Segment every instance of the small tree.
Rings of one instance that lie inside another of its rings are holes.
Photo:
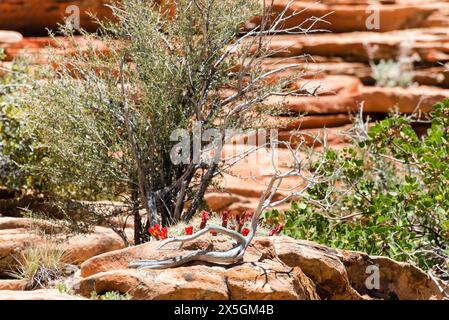
[[[138,0],[126,0],[111,5],[116,22],[100,22],[100,32],[95,35],[83,33],[83,45],[66,29],[65,34],[71,41],[75,53],[70,57],[53,54],[51,67],[45,73],[45,81],[36,85],[31,103],[33,107],[29,114],[31,134],[44,145],[47,156],[36,169],[48,177],[53,188],[64,199],[74,198],[123,200],[119,213],[133,214],[135,230],[134,242],[138,244],[149,239],[148,228],[159,222],[166,225],[182,220],[188,221],[198,209],[207,188],[220,168],[220,163],[207,158],[206,141],[198,140],[199,133],[195,129],[200,123],[203,130],[214,128],[220,138],[213,137],[215,154],[220,155],[226,129],[242,128],[262,101],[272,95],[276,95],[291,80],[283,79],[273,86],[268,83],[268,78],[298,64],[283,65],[267,71],[262,66],[263,59],[275,53],[268,49],[269,35],[281,32],[288,8],[274,19],[268,9],[255,0],[230,0],[219,2],[212,0],[179,0],[166,3]],[[118,211],[103,213],[84,203],[90,214],[84,213],[72,220],[74,226],[88,226],[101,222],[109,223],[127,242],[124,232],[114,227],[111,219],[118,215]],[[176,151],[176,133],[181,129],[197,137],[188,141],[191,152],[186,156]],[[258,14],[262,18],[255,28],[248,30],[243,23]],[[289,33],[304,33],[299,26],[289,29]],[[145,209],[146,217],[142,218],[138,212]]]

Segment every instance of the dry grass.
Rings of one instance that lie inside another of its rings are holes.
[[[22,251],[16,259],[19,265],[13,275],[17,278],[26,281],[26,289],[31,290],[41,288],[45,288],[54,285],[56,281],[62,278],[63,274],[65,250],[59,245],[50,241],[46,241],[46,242],[37,246],[31,246]]]

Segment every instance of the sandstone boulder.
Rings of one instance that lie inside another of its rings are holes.
[[[280,259],[289,266],[294,267],[299,267],[316,285],[318,294],[324,299],[339,300],[362,300],[361,295],[355,290],[351,286],[345,266],[338,257],[338,252],[329,248],[317,244],[312,242],[301,241],[286,237],[275,237],[273,241],[275,245],[276,251]]]
[[[179,248],[157,250],[159,242],[155,241],[133,247],[106,253],[87,260],[81,266],[80,278],[73,284],[72,290],[85,296],[90,296],[91,292],[102,293],[109,291],[129,293],[136,299],[311,299],[357,300],[368,299],[442,299],[443,295],[436,283],[420,269],[382,257],[371,257],[361,253],[330,248],[310,241],[297,240],[287,237],[256,237],[248,248],[242,262],[235,265],[212,266],[201,262],[191,262],[181,267],[158,270],[137,270],[128,268],[129,262],[138,259],[158,259],[171,258],[183,255],[188,250],[203,250],[207,248],[222,251],[231,248],[231,241],[223,236],[212,236],[208,235],[186,243]],[[369,290],[365,284],[367,278],[366,267],[373,263],[379,265],[381,281],[380,289]]]
[[[87,278],[82,279],[74,288],[78,293],[89,298],[92,292],[103,293],[109,291],[113,291],[131,294],[134,300],[163,300],[174,299],[179,300],[183,299],[196,300],[223,300],[228,299],[224,270],[221,268],[213,268],[205,266],[193,266],[162,270],[114,270],[95,274]]]
[[[413,300],[443,299],[444,295],[435,281],[424,272],[418,268],[406,263],[397,262],[389,258],[370,256],[362,253],[331,248],[308,241],[291,239],[286,237],[277,237],[273,239],[278,257],[289,266],[299,266],[304,272],[316,285],[317,291],[322,298],[335,299],[359,299],[363,298]],[[377,265],[379,272],[380,288],[368,289],[366,282],[371,273],[367,271],[367,267]]]
[[[210,192],[205,195],[204,199],[210,209],[210,210],[215,211],[215,212],[220,211],[228,207],[232,204],[241,200],[241,197],[239,197],[230,193],[229,193]]]
[[[159,259],[180,255],[186,251],[178,250],[156,250],[158,243],[154,242],[108,253],[94,257],[82,264],[81,269],[81,279],[73,287],[74,291],[88,297],[92,291],[99,293],[109,291],[116,291],[124,293],[130,293],[134,299],[283,299],[319,299],[312,281],[298,268],[290,268],[276,259],[276,253],[271,241],[263,238],[257,238],[250,246],[242,264],[235,266],[217,266],[213,267],[197,263],[189,264],[183,267],[160,270],[137,270],[127,269],[129,262],[136,259]],[[230,249],[230,243],[225,237],[219,236],[190,242],[185,245],[184,249],[195,250],[212,246],[220,250]]]
[[[353,287],[359,292],[363,294],[368,294],[377,298],[388,299],[411,300],[418,300],[441,299],[444,297],[442,292],[436,282],[428,275],[418,268],[408,263],[398,262],[386,257],[370,256],[363,253],[355,252],[340,251],[341,260],[346,267],[349,279]],[[376,266],[379,272],[380,288],[369,290],[365,284],[368,273],[368,266]]]
[[[20,218],[0,217],[0,273],[9,271],[17,266],[20,255],[27,247],[34,247],[46,244],[48,240],[41,237],[34,232],[36,227],[40,227],[43,230],[51,230],[52,225],[48,222],[24,218]],[[94,233],[73,236],[66,239],[61,235],[55,234],[53,238],[63,240],[59,246],[60,249],[64,251],[64,258],[65,262],[73,264],[79,264],[92,257],[102,253],[119,249],[124,248],[124,244],[121,238],[110,229],[102,227],[95,227]],[[132,239],[132,230],[127,229],[128,236]]]
[[[315,286],[311,280],[302,272],[300,268],[290,268],[282,264],[270,262],[268,263],[247,263],[231,268],[226,271],[226,280],[230,299],[243,300],[319,300],[319,297],[315,290]]]
[[[0,291],[3,290],[7,290],[20,291],[25,289],[26,284],[24,281],[20,280],[8,279],[4,279],[6,280],[0,280]]]
[[[36,246],[43,245],[45,241],[36,235],[29,233],[29,229],[7,229],[3,230],[0,230],[0,274],[11,271],[13,269],[17,266],[18,260],[20,253],[28,247],[32,246]]]
[[[56,290],[52,289],[39,289],[41,290],[29,291],[24,291],[4,290],[0,290],[0,300],[85,300],[85,298],[61,293]]]
[[[62,246],[66,252],[65,259],[68,263],[75,264],[79,264],[90,258],[106,252],[112,251],[124,248],[123,240],[114,232],[111,229],[103,227],[95,227],[94,232],[89,234],[77,235],[68,239]],[[132,239],[132,230],[127,229],[128,239]]]
[[[17,32],[11,31],[6,31],[0,30],[0,48],[6,48],[12,45],[20,42],[23,38],[21,34]]]

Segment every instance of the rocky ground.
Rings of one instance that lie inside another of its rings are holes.
[[[126,268],[131,259],[156,258],[179,254],[183,250],[157,251],[155,242],[125,249],[120,238],[107,228],[97,227],[91,235],[73,237],[63,243],[68,254],[67,263],[74,266],[77,271],[66,278],[70,295],[51,289],[24,291],[25,284],[6,275],[15,262],[14,256],[28,246],[39,244],[43,239],[30,231],[30,220],[5,216],[17,216],[17,203],[0,193],[0,299],[81,299],[95,292],[100,294],[109,291],[128,292],[136,299],[326,299],[442,299],[441,286],[419,269],[407,264],[380,257],[371,257],[362,253],[331,249],[314,243],[282,237],[257,238],[250,247],[242,264],[226,267],[208,266],[201,264],[166,270],[140,271]],[[323,0],[317,5],[314,0],[293,1],[291,11],[306,9],[302,15],[287,21],[287,25],[295,25],[307,18],[326,16],[327,23],[318,23],[314,28],[323,28],[333,32],[302,35],[279,35],[274,37],[271,43],[272,48],[282,49],[277,56],[267,60],[267,68],[298,61],[304,66],[290,72],[301,72],[305,79],[296,84],[306,89],[317,88],[317,97],[296,97],[274,98],[266,101],[267,108],[282,104],[286,112],[273,119],[283,138],[308,139],[304,132],[317,134],[326,127],[330,144],[337,148],[345,144],[346,140],[341,132],[351,127],[351,113],[357,113],[363,104],[363,111],[373,119],[382,118],[393,108],[408,114],[418,109],[428,113],[434,103],[449,96],[449,75],[444,64],[449,61],[449,1],[435,0],[381,0],[377,1]],[[1,0],[0,8],[0,48],[5,49],[6,61],[0,63],[0,67],[8,68],[14,58],[24,53],[30,54],[34,63],[47,63],[46,47],[55,43],[46,36],[45,28],[55,28],[66,12],[68,2],[53,0]],[[254,208],[261,193],[272,174],[269,160],[256,162],[247,162],[237,165],[220,179],[220,188],[210,190],[205,200],[214,211],[227,210],[238,212]],[[397,60],[404,43],[409,47],[409,54],[418,57],[414,65],[414,87],[376,87],[369,62],[385,59]],[[94,11],[101,17],[108,17],[111,13],[103,7],[105,0],[78,0],[81,11],[81,26],[92,31],[95,27],[89,20],[84,11]],[[220,237],[210,237],[184,246],[184,251],[212,246],[223,249],[231,244]],[[365,285],[367,265],[380,265],[380,289],[368,290]],[[380,30],[367,30],[365,22],[369,14],[368,8],[374,2],[380,10]],[[275,9],[282,12],[289,0],[275,0]],[[289,164],[288,153],[281,149],[280,156],[284,168]],[[305,54],[312,55],[312,60],[296,56]],[[284,187],[295,182],[286,179]],[[70,48],[60,48],[61,52],[70,52]],[[25,199],[20,207],[30,204]]]
[[[323,299],[355,300],[378,299],[442,299],[444,285],[431,278],[421,270],[406,263],[400,263],[384,257],[369,256],[362,253],[329,248],[312,242],[284,237],[256,237],[248,249],[241,264],[226,266],[213,266],[203,263],[191,263],[181,267],[162,270],[139,270],[127,268],[130,261],[138,259],[159,259],[177,257],[190,251],[203,249],[228,250],[232,245],[231,240],[223,236],[207,236],[184,244],[182,248],[174,247],[158,250],[159,242],[154,241],[141,245],[125,248],[118,236],[108,229],[97,227],[92,234],[73,237],[62,243],[66,254],[67,272],[60,280],[66,289],[63,293],[54,289],[25,290],[28,283],[7,276],[16,261],[12,257],[18,257],[27,246],[38,246],[40,242],[47,241],[33,232],[36,222],[23,218],[0,218],[0,299],[38,299],[42,300],[91,298],[93,292],[99,295],[113,291],[128,294],[134,299],[302,299],[310,300]],[[368,268],[371,264],[379,267],[379,287],[370,290],[366,283],[370,273]]]

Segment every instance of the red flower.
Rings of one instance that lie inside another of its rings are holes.
[[[208,220],[209,218],[209,213],[207,211],[203,210],[201,213],[202,217],[202,220]]]
[[[222,227],[227,228],[229,220],[229,212],[227,211],[223,211],[222,216]]]
[[[168,236],[168,232],[167,227],[163,227],[161,231],[159,232],[158,236],[159,240],[162,240],[167,238]]]
[[[187,226],[189,227],[185,227],[185,234],[188,235],[192,235],[193,233],[193,226]]]
[[[200,229],[204,229],[206,225],[207,221],[209,218],[209,213],[207,211],[203,210],[201,213],[201,218]]]
[[[242,233],[243,236],[247,236],[249,234],[250,230],[247,228],[243,228],[241,233]]]
[[[272,236],[278,234],[282,231],[284,226],[282,225],[278,225],[270,231],[269,236]]]
[[[157,240],[162,240],[167,238],[168,236],[168,231],[167,227],[163,227],[161,230],[161,226],[159,224],[155,224],[154,226],[149,228],[148,230],[151,236],[155,238]]]
[[[245,213],[240,214],[236,215],[236,220],[238,225],[243,226],[245,222],[245,221],[244,217]]]
[[[154,227],[150,227],[148,230],[151,236],[158,238],[157,237],[159,232],[160,226],[159,224],[155,224]]]
[[[235,216],[235,217],[237,224],[237,231],[241,233],[241,231],[245,223],[245,220],[246,212],[244,212],[242,213]]]

